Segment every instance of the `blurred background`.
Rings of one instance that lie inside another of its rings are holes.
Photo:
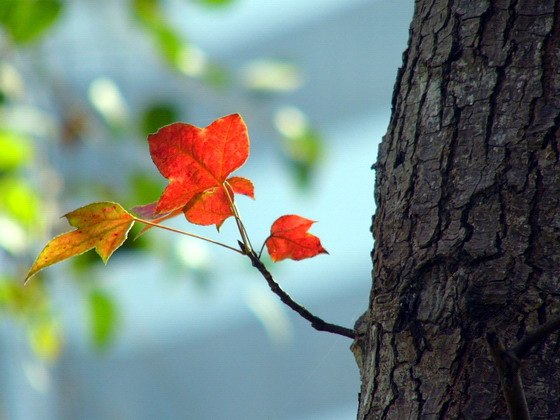
[[[392,89],[405,45],[414,2],[395,0],[0,0],[0,420],[223,419],[339,420],[355,418],[359,388],[359,374],[347,338],[319,332],[281,304],[246,258],[217,246],[155,229],[117,250],[106,266],[93,251],[43,270],[23,288],[22,279],[49,238],[71,229],[62,215],[89,202],[113,200],[128,208],[157,200],[166,183],[149,158],[146,136],[166,124],[180,120],[202,127],[227,114],[241,112],[250,130],[251,155],[246,165],[234,174],[254,180],[256,201],[240,197],[237,203],[253,244],[261,244],[277,216],[294,213],[319,221],[312,228],[330,254],[299,262],[286,261],[269,266],[279,283],[294,299],[324,319],[350,328],[367,307],[370,286],[374,171],[370,169],[388,122]],[[175,218],[168,225],[235,245],[237,240],[234,220],[227,220],[219,234],[213,227],[190,226],[183,218]]]

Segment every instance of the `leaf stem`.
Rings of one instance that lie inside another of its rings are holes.
[[[226,194],[231,210],[236,221],[237,226],[243,243],[243,249],[245,254],[248,254],[252,252],[252,246],[246,230],[244,225],[242,221],[238,210],[233,198],[230,194],[229,188],[231,188],[230,184],[226,180],[222,185]]]
[[[174,232],[199,239],[221,246],[229,249],[241,254],[245,254],[238,249],[223,243],[207,238],[202,236],[187,232],[176,229],[163,225],[155,223],[142,219],[133,216],[133,219],[138,222],[155,227],[156,227]]]
[[[270,237],[270,236],[266,238],[262,245],[258,254],[257,258],[260,260],[263,251],[267,241]]]

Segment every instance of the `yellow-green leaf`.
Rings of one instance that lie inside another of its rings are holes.
[[[40,253],[27,276],[26,281],[37,272],[46,267],[76,255],[81,254],[95,247],[97,252],[105,263],[115,250],[121,246],[134,222],[134,217],[115,202],[100,202],[90,204],[75,210],[65,215],[69,223],[78,229],[60,235],[51,240]]]
[[[30,325],[29,334],[30,342],[31,346],[37,355],[49,361],[53,361],[56,359],[60,352],[62,344],[62,333],[60,324],[53,319],[48,317],[45,317]]]

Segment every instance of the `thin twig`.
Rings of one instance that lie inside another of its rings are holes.
[[[155,227],[156,227],[174,232],[199,239],[221,246],[229,249],[241,254],[244,253],[238,249],[223,243],[195,234],[183,231],[166,226],[155,223],[142,219],[135,217],[133,217],[134,220],[141,223]]]
[[[560,329],[560,316],[559,316],[552,319],[539,327],[533,331],[526,334],[512,349],[513,353],[520,359],[524,357],[530,350],[534,346],[545,339],[551,334],[556,331]]]
[[[522,383],[520,372],[520,361],[511,349],[506,349],[503,343],[495,331],[487,332],[486,338],[489,348],[499,374],[500,379],[504,396],[507,406],[510,420],[530,420],[530,415]]]
[[[324,331],[344,336],[353,339],[355,338],[355,332],[354,330],[326,322],[320,318],[314,315],[305,308],[293,300],[275,281],[270,273],[253,250],[247,254],[251,261],[254,267],[256,267],[263,276],[271,289],[281,300],[284,303],[301,316],[310,322],[313,328],[319,331]],[[243,244],[239,243],[241,247]]]

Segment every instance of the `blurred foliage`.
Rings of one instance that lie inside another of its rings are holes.
[[[304,188],[309,187],[312,182],[313,170],[320,160],[323,154],[323,142],[321,137],[317,132],[315,128],[310,125],[306,117],[302,111],[296,108],[287,106],[278,110],[275,115],[275,123],[278,130],[282,135],[282,148],[286,159],[293,168],[298,182]]]
[[[157,103],[148,107],[144,112],[142,116],[142,122],[141,120],[143,134],[147,136],[148,134],[155,133],[157,130],[165,125],[168,125],[179,120],[179,112],[173,104],[167,103]]]
[[[203,6],[217,7],[226,6],[231,4],[235,1],[233,0],[195,0],[196,2],[197,3]]]
[[[111,296],[100,289],[95,289],[90,292],[88,297],[89,309],[89,318],[92,341],[95,347],[100,350],[105,350],[114,336],[116,330],[117,308]]]
[[[4,27],[7,34],[15,44],[23,44],[33,42],[43,35],[45,31],[55,23],[61,14],[63,5],[60,1],[54,0],[2,0],[0,7],[0,24]]]
[[[152,100],[139,109],[129,105],[129,98],[118,82],[102,73],[91,72],[85,89],[75,89],[53,61],[52,51],[45,47],[49,39],[71,14],[65,12],[78,5],[70,0],[0,0],[0,316],[24,326],[31,348],[40,356],[48,360],[55,360],[64,345],[63,316],[53,302],[57,297],[55,284],[73,279],[73,285],[83,298],[83,315],[88,321],[93,348],[106,349],[118,333],[119,317],[118,303],[104,287],[99,274],[100,260],[93,251],[80,256],[54,270],[46,270],[23,287],[22,280],[45,240],[70,229],[59,218],[67,211],[92,201],[113,200],[130,207],[156,200],[164,187],[163,179],[144,169],[134,150],[141,147],[143,159],[146,154],[145,136],[165,125],[185,119],[184,104],[165,97],[154,87]],[[298,89],[304,83],[299,68],[289,60],[258,59],[248,63],[237,73],[210,57],[172,24],[163,0],[130,0],[123,3],[128,13],[118,17],[131,19],[122,26],[133,24],[141,29],[163,63],[167,65],[172,74],[219,96],[246,97],[260,111],[278,100],[278,95]],[[314,170],[322,154],[322,139],[301,111],[291,107],[284,107],[275,113],[270,113],[269,125],[276,129],[281,150],[299,185],[305,187],[311,185]],[[150,235],[143,235],[138,240],[125,242],[123,256],[164,253],[171,258],[169,269],[190,273],[191,278],[206,289],[211,279],[212,264],[205,245],[187,238],[153,247]],[[235,5],[235,0],[193,0],[189,2],[206,9],[227,11]],[[107,160],[117,168],[109,174],[97,165]],[[134,226],[131,237],[142,227]],[[108,7],[108,1],[95,7]]]
[[[261,93],[275,93],[290,92],[299,89],[303,84],[303,78],[297,66],[292,62],[288,60],[270,60],[260,59],[249,62],[245,68],[244,73],[245,83],[248,88]]]
[[[133,11],[135,15],[152,37],[163,57],[174,67],[179,67],[183,50],[187,45],[170,25],[161,9],[161,4],[160,0],[133,0],[132,5]]]

